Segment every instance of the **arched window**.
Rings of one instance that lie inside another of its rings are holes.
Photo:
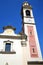
[[[30,11],[28,10],[26,10],[26,16],[30,16]]]
[[[32,51],[33,49],[33,53],[35,53],[35,49],[33,47]]]

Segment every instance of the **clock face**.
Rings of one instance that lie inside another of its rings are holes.
[[[30,11],[28,10],[26,10],[26,16],[30,16]]]

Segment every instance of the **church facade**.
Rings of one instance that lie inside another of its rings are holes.
[[[29,4],[27,3],[29,2],[24,2],[21,9],[22,23],[22,30],[19,34],[15,34],[15,32],[13,32],[17,29],[11,26],[7,26],[3,27],[4,31],[3,33],[0,33],[0,43],[1,41],[0,46],[0,65],[43,65],[43,61],[41,52],[39,42],[37,33],[36,26],[33,14],[31,5]]]

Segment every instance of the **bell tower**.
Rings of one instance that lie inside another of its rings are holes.
[[[27,35],[27,60],[30,61],[35,61],[43,59],[42,58],[40,47],[37,33],[36,28],[35,22],[33,14],[31,5],[27,2],[24,2],[21,10],[22,20],[23,25],[22,23],[22,25],[23,33]]]

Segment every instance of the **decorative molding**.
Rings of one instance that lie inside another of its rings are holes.
[[[10,42],[8,43],[13,43],[13,41],[8,40],[3,42],[5,43],[8,42],[6,43]]]
[[[2,28],[5,30],[6,29],[11,29],[15,30],[17,29],[11,26],[6,26]]]
[[[33,8],[27,5],[23,6],[23,8],[26,8],[31,9]]]
[[[37,25],[34,23],[25,23],[24,21],[24,24],[28,24]]]
[[[26,41],[21,41],[21,43],[22,47],[23,47],[27,46]]]
[[[32,6],[30,5],[31,4],[26,1],[24,2],[22,7],[25,8],[33,9],[32,8]]]
[[[35,17],[27,16],[22,16],[26,18],[31,18],[31,19]]]
[[[0,38],[4,38],[15,39],[25,39],[26,36],[25,35],[17,36],[12,36],[4,35],[0,35]]]
[[[32,64],[37,65],[38,64],[39,65],[43,65],[43,61],[37,61],[29,62],[30,61],[26,62],[29,64],[27,65],[34,65]]]
[[[10,52],[0,51],[0,54],[16,54],[15,50],[14,52]]]

